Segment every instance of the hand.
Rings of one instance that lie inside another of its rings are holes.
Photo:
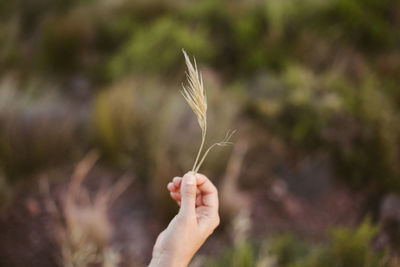
[[[153,256],[149,266],[154,267],[183,267],[188,265],[195,253],[212,233],[219,223],[218,206],[218,193],[216,188],[207,177],[201,174],[196,174],[189,172],[182,177],[176,177],[169,183],[167,187],[170,192],[171,197],[180,205],[180,209],[177,215],[173,218],[168,226],[158,237],[155,245],[153,249]]]

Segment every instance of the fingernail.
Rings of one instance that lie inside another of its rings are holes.
[[[192,174],[194,173],[189,172],[191,173],[188,173],[184,176],[186,176],[185,183],[189,185],[195,185],[196,183],[196,179],[194,175]]]

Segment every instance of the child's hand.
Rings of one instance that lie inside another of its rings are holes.
[[[177,201],[180,206],[179,212],[172,220],[168,226],[158,237],[153,250],[153,257],[150,266],[171,266],[176,267],[187,266],[195,253],[219,224],[218,205],[218,193],[215,187],[206,176],[189,172],[182,177],[184,178],[176,177],[167,186],[172,198]]]

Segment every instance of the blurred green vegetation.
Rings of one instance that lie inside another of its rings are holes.
[[[324,148],[332,158],[339,176],[359,187],[371,181],[383,190],[392,189],[398,190],[400,182],[399,153],[399,98],[400,56],[398,22],[399,1],[355,0],[336,0],[326,1],[308,0],[258,1],[248,4],[241,2],[231,5],[223,1],[194,1],[189,3],[156,1],[121,2],[71,1],[3,2],[1,8],[4,15],[1,21],[0,70],[5,76],[10,72],[28,82],[32,79],[57,80],[62,83],[82,76],[91,90],[111,84],[132,73],[139,73],[176,80],[182,77],[183,65],[180,49],[185,48],[203,64],[219,70],[228,90],[239,82],[244,100],[243,111],[295,145],[312,152]],[[97,97],[95,101],[95,126],[108,133],[103,137],[105,153],[111,153],[112,147],[131,147],[127,132],[123,138],[110,133],[124,126],[126,119],[115,119],[104,113],[107,105],[117,105]],[[131,117],[129,108],[124,111],[120,110],[116,116]],[[114,122],[99,122],[105,115]]]
[[[179,94],[179,90],[185,68],[181,48],[195,56],[204,75],[210,106],[210,139],[219,140],[228,128],[239,128],[239,138],[245,138],[262,147],[260,135],[272,136],[300,155],[325,154],[332,166],[336,181],[343,182],[354,190],[369,190],[374,197],[400,191],[400,0],[300,0],[232,1],[224,0],[182,1],[142,0],[138,1],[44,0],[0,1],[0,201],[10,196],[14,185],[48,168],[61,166],[78,160],[91,148],[99,149],[102,156],[102,163],[118,170],[133,170],[147,187],[153,202],[169,211],[164,185],[170,178],[189,169],[198,143],[198,131],[195,120]],[[266,247],[250,242],[229,249],[208,266],[257,266],[258,261],[278,262],[280,266],[381,266],[384,256],[369,246],[377,230],[368,220],[354,230],[338,228],[329,233],[326,242],[314,245],[291,236],[279,236],[269,241]],[[214,177],[223,177],[229,151],[213,151],[205,165],[208,174]],[[248,178],[261,184],[264,175]]]
[[[233,248],[228,248],[222,255],[215,259],[209,261],[207,266],[211,267],[228,266],[260,266],[267,267],[271,266],[294,267],[320,267],[324,266],[341,267],[349,267],[358,266],[362,267],[375,266],[391,266],[389,260],[387,251],[377,251],[373,246],[373,241],[379,230],[378,227],[371,224],[370,220],[366,219],[360,226],[355,229],[346,227],[340,227],[330,230],[326,242],[313,244],[306,242],[291,234],[287,234],[277,235],[271,238],[264,244],[260,245],[254,242],[245,242]]]
[[[249,267],[256,266],[256,262],[257,262],[253,245],[249,242],[245,242],[234,248],[227,249],[220,258],[211,260],[205,265],[208,267],[230,266],[235,267]]]

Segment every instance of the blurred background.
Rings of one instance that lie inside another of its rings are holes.
[[[156,237],[179,209],[169,197],[166,187],[168,181],[190,170],[200,142],[200,130],[193,114],[180,94],[185,68],[182,48],[195,57],[202,73],[209,103],[208,142],[221,140],[228,129],[237,129],[233,146],[214,150],[200,169],[219,187],[222,224],[196,255],[191,266],[217,267],[222,266],[245,267],[400,266],[400,0],[215,0],[189,1],[169,0],[17,0],[0,2],[0,267],[53,266],[105,266],[147,266]]]

